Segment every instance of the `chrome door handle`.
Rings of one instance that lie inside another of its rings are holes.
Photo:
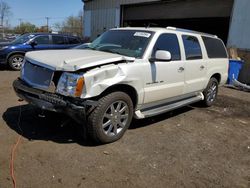
[[[183,72],[185,70],[184,67],[180,67],[178,70],[178,72]]]

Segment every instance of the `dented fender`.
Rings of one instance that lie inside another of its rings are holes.
[[[82,95],[81,98],[90,98],[98,96],[102,93],[107,89],[113,86],[120,84],[127,85],[132,87],[136,90],[138,98],[138,103],[141,104],[143,100],[144,94],[142,78],[140,74],[138,76],[138,71],[133,67],[137,65],[136,64],[129,62],[123,62],[125,63],[107,65],[87,71],[84,75],[85,83],[85,87]]]

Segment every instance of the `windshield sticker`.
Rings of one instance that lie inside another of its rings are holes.
[[[152,35],[151,34],[146,32],[137,32],[133,35],[135,36],[148,38]]]

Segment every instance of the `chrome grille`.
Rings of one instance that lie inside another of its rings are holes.
[[[22,80],[23,80],[33,87],[43,89],[48,89],[51,83],[53,76],[53,71],[44,67],[43,67],[36,65],[33,64],[26,60],[25,64],[23,65],[22,72],[21,77],[22,75]]]

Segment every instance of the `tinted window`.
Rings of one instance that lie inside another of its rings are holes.
[[[49,40],[49,36],[39,36],[35,38],[34,41],[38,43],[36,44],[49,44],[50,43]]]
[[[201,48],[199,42],[197,38],[193,36],[183,35],[182,37],[184,45],[186,56],[186,58],[187,60],[202,59],[202,55]]]
[[[64,44],[65,44],[64,37],[62,36],[52,36],[53,45],[54,44],[59,44],[57,45]]]
[[[205,37],[203,36],[202,38],[204,42],[207,52],[209,58],[227,58],[227,53],[224,46],[222,41],[218,39],[216,39],[209,37]]]
[[[81,42],[76,38],[68,37],[68,40],[69,44],[79,44]]]
[[[109,52],[113,53],[117,53],[123,55],[131,57],[140,58],[142,57],[149,42],[154,33],[147,30],[144,31],[140,30],[110,30],[104,33],[90,44],[89,47],[96,50]]]
[[[152,54],[154,57],[157,50],[163,50],[171,52],[172,60],[180,60],[181,58],[180,54],[180,50],[178,40],[176,35],[174,34],[163,34],[158,38],[153,50],[153,54]]]

